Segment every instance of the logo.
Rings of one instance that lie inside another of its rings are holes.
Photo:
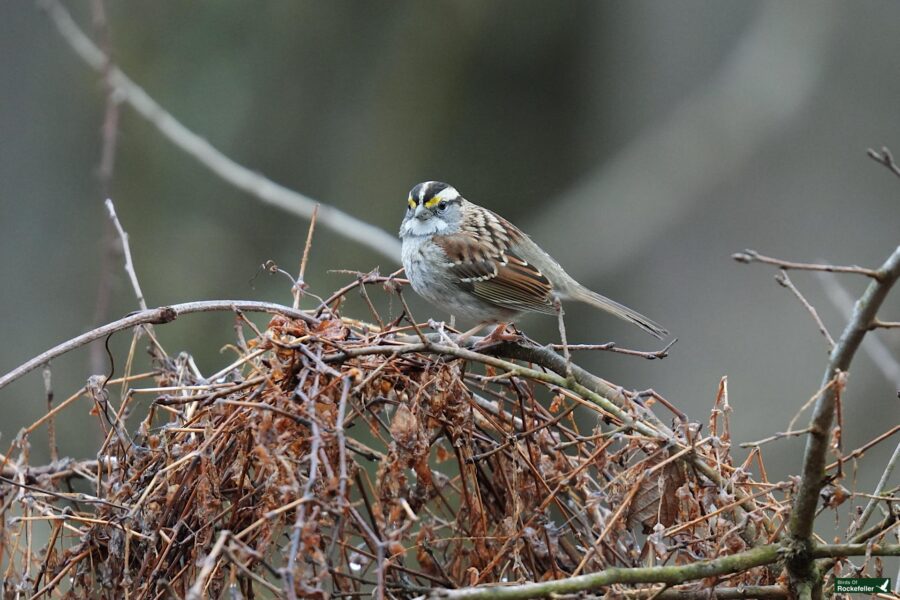
[[[891,582],[890,578],[835,578],[834,593],[882,594],[891,592]]]

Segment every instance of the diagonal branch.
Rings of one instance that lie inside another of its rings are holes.
[[[855,305],[852,317],[831,354],[828,366],[823,377],[822,388],[827,387],[816,403],[810,425],[810,434],[807,440],[801,481],[793,506],[789,527],[790,536],[794,543],[793,556],[787,563],[788,569],[794,581],[810,581],[814,577],[810,552],[813,545],[812,535],[815,516],[820,492],[826,481],[825,463],[829,444],[836,400],[842,386],[838,385],[828,386],[830,382],[848,370],[854,356],[870,327],[892,286],[900,276],[900,247],[897,247],[876,274],[862,296]]]
[[[312,217],[317,201],[281,185],[234,161],[177,120],[120,69],[110,63],[105,53],[89,39],[57,0],[38,0],[38,5],[45,10],[60,34],[82,61],[97,72],[106,73],[107,83],[139,114],[157,128],[164,137],[227,182],[260,200],[308,220]],[[318,214],[318,223],[339,234],[364,245],[395,262],[399,262],[400,246],[397,236],[327,204],[322,204]]]
[[[900,177],[900,168],[895,161],[890,150],[886,147],[882,147],[880,152],[870,148],[867,151],[867,155],[871,158],[889,169],[889,171],[898,177]]]
[[[775,277],[776,281],[782,286],[791,291],[813,318],[819,330],[827,340],[829,353],[834,349],[835,343],[832,337],[815,309],[806,299],[790,279],[786,271],[782,269]]]
[[[900,386],[900,361],[893,353],[890,347],[876,335],[868,335],[862,345],[862,350],[866,352],[875,365],[889,381]],[[822,272],[816,274],[821,285],[831,303],[848,321],[851,316],[855,299],[841,282],[836,275]],[[880,328],[883,321],[875,319],[870,326],[871,331]]]

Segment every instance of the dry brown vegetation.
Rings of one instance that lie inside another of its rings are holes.
[[[779,560],[791,547],[779,545],[801,479],[769,482],[759,446],[738,464],[731,453],[727,381],[721,381],[707,425],[689,422],[659,394],[626,390],[571,365],[560,355],[525,338],[486,346],[480,338],[460,347],[441,326],[411,325],[407,311],[388,323],[369,301],[371,324],[341,314],[340,305],[350,292],[401,294],[402,280],[363,274],[311,312],[268,306],[275,315],[264,332],[256,329],[236,304],[235,362],[204,378],[187,354],[166,355],[150,329],[136,328],[124,377],[97,377],[18,436],[3,459],[1,550],[5,565],[4,590],[7,597],[161,598],[242,597],[415,597],[433,593],[461,597],[528,597],[590,589],[629,595],[704,596],[713,586],[719,595],[787,596]],[[29,434],[85,407],[85,398],[106,435],[95,461],[62,458],[42,467],[29,464]],[[897,547],[817,545],[811,558],[863,554],[870,572],[881,570],[878,554],[896,553]],[[852,496],[840,483],[844,458],[829,465],[824,508],[835,508]],[[844,542],[882,541],[897,519],[893,512],[865,533],[852,523]],[[154,365],[151,372],[132,373],[135,351],[148,341]],[[179,306],[149,311],[143,322],[167,322],[185,309]],[[831,379],[815,397],[844,389],[844,375]],[[49,539],[37,540],[36,523],[49,524]],[[138,399],[153,397],[149,411]],[[526,586],[481,587],[526,582]],[[838,436],[828,442],[837,451]]]

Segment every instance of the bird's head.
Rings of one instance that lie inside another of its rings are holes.
[[[462,198],[456,189],[446,183],[434,181],[428,181],[415,185],[410,192],[407,201],[407,207],[400,231],[401,237],[408,235],[419,236],[439,235],[455,233],[459,230],[462,219]]]

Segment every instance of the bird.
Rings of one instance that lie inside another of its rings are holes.
[[[503,331],[523,313],[561,314],[561,301],[576,301],[590,305],[635,325],[660,340],[670,332],[638,312],[587,288],[565,272],[558,262],[511,222],[492,211],[467,200],[451,185],[437,181],[425,181],[414,186],[408,195],[407,206],[400,228],[402,263],[411,286],[416,293],[432,304],[458,317],[476,321],[479,325],[465,334],[470,335],[488,324],[498,324],[492,336]]]

